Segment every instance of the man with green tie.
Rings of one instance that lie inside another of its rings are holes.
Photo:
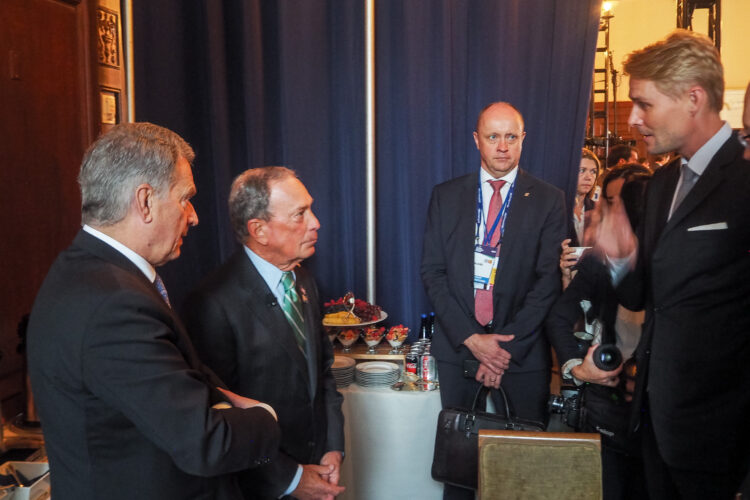
[[[298,498],[331,498],[344,490],[338,483],[344,447],[342,402],[330,370],[333,359],[332,349],[322,329],[320,301],[314,279],[299,264],[313,254],[320,225],[311,208],[313,199],[293,171],[283,167],[264,167],[245,171],[234,180],[229,197],[229,211],[234,233],[242,247],[189,296],[185,309],[186,323],[202,359],[237,393],[269,403],[278,414],[282,435],[279,457],[269,465],[243,475],[241,483],[250,497],[273,498],[288,495]]]

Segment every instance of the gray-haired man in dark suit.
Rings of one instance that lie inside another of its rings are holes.
[[[299,264],[314,253],[319,223],[312,210],[313,199],[292,171],[282,167],[266,167],[246,170],[232,184],[229,201],[230,215],[235,234],[242,247],[189,297],[185,308],[186,322],[202,358],[235,392],[268,402],[278,413],[282,436],[279,456],[269,465],[243,475],[244,490],[251,497],[272,498],[290,494],[300,499],[333,497],[344,490],[338,484],[344,447],[342,401],[330,369],[333,360],[332,347],[322,330],[320,301],[314,279]]]
[[[179,256],[183,237],[199,220],[190,200],[196,192],[190,165],[194,155],[189,145],[174,132],[148,123],[120,124],[98,139],[87,152],[80,171],[83,228],[53,264],[34,302],[28,333],[29,372],[44,433],[51,473],[52,496],[57,500],[142,499],[241,499],[241,494],[231,473],[270,462],[278,450],[279,430],[271,411],[254,401],[229,392],[218,378],[201,364],[180,321],[169,304],[167,292],[155,268]]]

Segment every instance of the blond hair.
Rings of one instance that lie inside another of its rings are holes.
[[[624,72],[633,79],[653,81],[659,91],[676,99],[691,86],[697,84],[706,91],[712,109],[719,112],[723,106],[724,78],[719,52],[708,37],[683,29],[676,29],[664,39],[629,54],[623,64]]]

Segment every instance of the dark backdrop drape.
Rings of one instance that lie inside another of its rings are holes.
[[[316,255],[306,263],[317,277],[323,298],[338,296],[349,290],[365,297],[364,68],[363,1],[310,0],[161,0],[157,2],[134,2],[136,117],[175,129],[193,145],[197,154],[194,170],[198,191],[195,203],[201,222],[186,240],[182,257],[162,272],[176,302],[200,279],[236,249],[228,221],[226,201],[231,179],[246,168],[280,163],[296,170],[315,200],[313,207],[322,224]],[[575,188],[591,80],[601,0],[444,0],[380,0],[376,1],[377,134],[377,300],[394,322],[416,327],[419,313],[430,310],[419,276],[423,227],[431,189],[434,184],[479,168],[479,158],[471,136],[479,109],[491,101],[504,100],[513,103],[525,116],[527,136],[520,166],[571,194]]]

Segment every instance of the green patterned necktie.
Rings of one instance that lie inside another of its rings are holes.
[[[304,320],[300,306],[299,299],[295,286],[293,273],[288,271],[282,274],[281,282],[284,288],[284,299],[282,305],[282,309],[295,334],[295,338],[303,354],[306,352],[305,346],[306,342],[304,331]]]

